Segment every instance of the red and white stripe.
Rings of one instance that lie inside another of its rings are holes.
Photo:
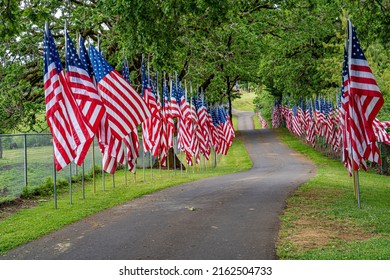
[[[141,123],[150,117],[151,113],[144,102],[141,97],[125,79],[115,70],[113,70],[98,82],[98,91],[101,96],[107,112],[107,120],[112,131],[113,136],[118,139],[122,139]]]

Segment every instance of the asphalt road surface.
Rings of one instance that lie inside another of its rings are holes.
[[[212,178],[203,179],[198,181],[176,186],[129,202],[117,207],[98,213],[11,251],[0,259],[112,259],[123,260],[148,259],[209,260],[213,259],[224,260],[276,259],[275,246],[279,224],[279,217],[285,205],[285,201],[296,187],[314,175],[315,169],[311,163],[279,141],[269,129],[253,130],[252,113],[238,111],[240,136],[244,143],[253,162],[253,167],[250,171]]]

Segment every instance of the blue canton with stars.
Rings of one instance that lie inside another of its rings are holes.
[[[352,50],[351,57],[354,59],[361,59],[366,60],[366,59],[362,50],[358,39],[357,36],[355,27],[352,24]]]
[[[108,74],[114,70],[114,68],[110,65],[108,63],[95,48],[92,44],[89,47],[89,54],[92,64],[96,79],[97,82],[99,82]]]
[[[59,74],[62,70],[63,69],[55,43],[55,42],[52,36],[50,29],[47,29],[47,35],[45,31],[44,36],[44,73],[47,74],[48,72],[48,66],[54,62],[56,66],[57,70],[57,74]]]
[[[93,77],[94,75],[92,65],[86,49],[84,43],[82,36],[80,36],[79,39],[79,45],[78,54],[81,61],[84,67],[83,68],[88,70],[90,77]]]
[[[79,56],[78,56],[75,48],[67,32],[65,32],[66,40],[66,70],[68,73],[70,65],[75,67],[85,69],[83,70],[87,71],[87,69],[83,64],[79,58]]]

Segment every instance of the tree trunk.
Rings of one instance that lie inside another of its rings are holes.
[[[184,164],[181,163],[181,162],[175,153],[173,148],[170,148],[168,152],[167,160],[167,164],[166,167],[162,167],[167,170],[169,166],[170,171],[171,170],[175,169],[175,161],[176,163],[176,169],[179,170],[181,169],[184,170],[186,169]],[[159,168],[160,166],[160,161],[156,161],[153,167],[154,168]]]

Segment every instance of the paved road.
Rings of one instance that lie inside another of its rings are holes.
[[[253,167],[250,171],[213,178],[209,178],[173,187],[135,200],[94,215],[11,251],[1,259],[168,259],[221,259],[246,259],[276,259],[274,248],[279,224],[279,216],[285,205],[285,201],[294,189],[314,174],[314,166],[309,162],[277,140],[270,129],[252,130],[251,114],[238,112],[240,133],[253,162]]]

